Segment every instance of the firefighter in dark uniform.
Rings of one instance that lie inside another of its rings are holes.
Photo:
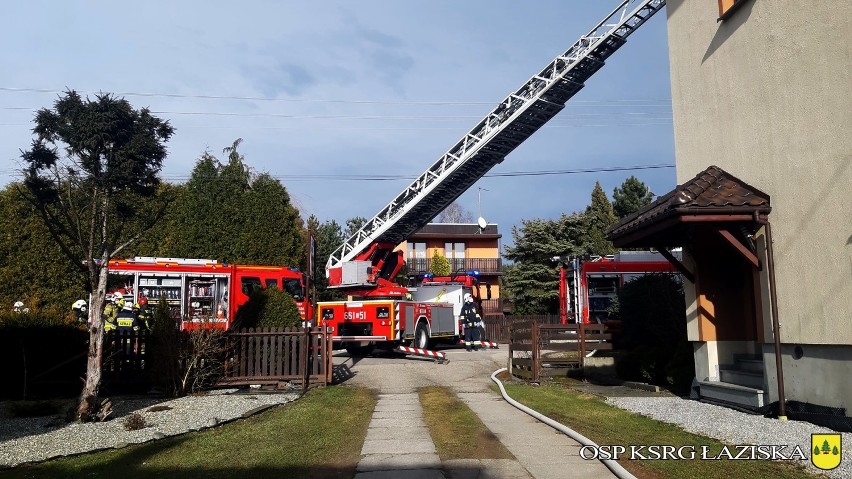
[[[134,314],[132,306],[129,302],[125,302],[122,308],[117,314],[116,321],[117,331],[122,332],[127,332],[131,331],[136,332],[139,330],[139,326],[136,315]]]
[[[148,301],[146,297],[141,297],[135,307],[137,322],[140,328],[145,330],[152,331],[154,320],[154,316],[148,304]]]
[[[477,309],[471,293],[464,294],[464,303],[460,315],[460,319],[465,328],[465,347],[467,351],[478,350],[480,346],[479,328],[481,324],[481,317]]]

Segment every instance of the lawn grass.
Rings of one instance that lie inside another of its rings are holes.
[[[420,399],[424,414],[424,420],[428,427],[438,455],[442,461],[457,459],[513,459],[514,457],[470,408],[457,397],[451,389],[443,387],[426,387],[419,390]]]
[[[689,433],[676,426],[623,410],[607,404],[596,396],[578,392],[559,385],[549,384],[538,386],[506,382],[504,377],[504,385],[508,394],[517,401],[573,429],[600,445],[655,445],[694,446],[696,451],[700,451],[702,446],[709,446],[712,455],[717,455],[723,445],[718,441]],[[695,460],[619,460],[620,464],[640,479],[657,478],[687,479],[738,478],[761,479],[811,479],[818,476],[808,474],[800,464],[763,460],[748,461],[744,460]]]
[[[119,449],[54,460],[45,463],[0,471],[0,478],[114,478],[125,479],[148,478],[283,478],[350,478],[354,476],[363,443],[376,401],[375,395],[371,390],[334,386],[313,390],[297,401],[244,420],[234,422],[212,429]]]

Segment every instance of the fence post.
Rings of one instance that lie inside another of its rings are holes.
[[[532,365],[533,369],[532,374],[532,378],[533,382],[539,382],[539,370],[540,366],[539,361],[539,325],[537,320],[532,320],[532,326],[531,336],[532,340]]]
[[[508,368],[507,368],[510,375],[513,375],[513,333],[514,329],[513,322],[509,322],[508,327],[508,360],[507,364]]]

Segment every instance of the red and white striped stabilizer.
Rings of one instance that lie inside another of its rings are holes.
[[[446,354],[441,352],[410,347],[404,346],[398,346],[396,350],[398,352],[426,357],[433,358],[441,362],[447,361]]]
[[[488,341],[479,341],[480,346],[483,347],[487,347],[493,349],[499,349],[499,347],[497,343]],[[465,344],[465,342],[463,339],[459,341],[459,344]]]

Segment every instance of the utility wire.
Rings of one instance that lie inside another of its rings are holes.
[[[155,97],[172,98],[201,99],[226,100],[259,101],[301,103],[329,103],[352,104],[380,104],[403,105],[435,105],[439,106],[450,105],[494,105],[494,102],[429,101],[379,100],[353,100],[331,99],[289,99],[269,97],[220,95],[198,95],[163,93],[145,92],[116,92],[112,95],[121,96]],[[672,99],[637,99],[615,100],[572,100],[572,103],[604,104],[611,103],[649,103],[660,102],[670,104]],[[67,90],[5,87],[0,87],[0,91],[28,93],[49,93],[62,94]],[[86,94],[94,94],[107,93],[81,90],[75,90],[79,93]]]

